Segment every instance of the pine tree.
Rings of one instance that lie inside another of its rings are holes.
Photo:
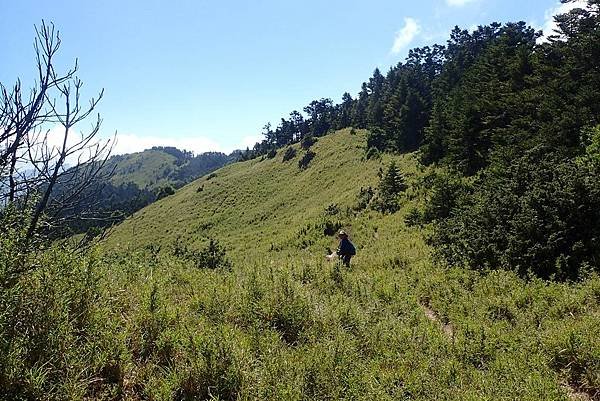
[[[399,209],[398,196],[407,189],[407,187],[403,176],[393,160],[380,180],[378,191],[378,198],[376,202],[374,202],[374,208],[384,213],[394,213]]]
[[[352,121],[352,125],[358,128],[366,128],[367,116],[367,108],[369,100],[369,91],[366,83],[363,82],[360,93],[355,105],[353,112]]]
[[[383,96],[385,79],[378,68],[376,68],[371,79],[369,81],[368,88],[370,93],[366,110],[366,123],[368,127],[373,126],[378,127],[382,125],[383,121]]]
[[[399,169],[394,161],[392,161],[389,166],[382,178],[379,186],[380,194],[386,197],[393,197],[405,191],[407,188],[404,178]]]

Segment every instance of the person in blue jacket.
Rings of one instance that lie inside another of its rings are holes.
[[[338,248],[336,252],[338,256],[342,262],[345,267],[350,267],[350,261],[352,256],[356,255],[356,250],[354,246],[348,238],[348,234],[343,230],[338,233],[338,237],[340,240]]]

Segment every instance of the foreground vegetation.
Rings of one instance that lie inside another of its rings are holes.
[[[82,86],[72,70],[58,76],[50,63],[61,42],[53,26],[43,24],[36,41],[47,54],[37,64],[44,82],[30,104],[21,97],[20,83],[1,94],[2,139],[10,145],[0,148],[0,198],[0,398],[11,400],[48,399],[224,399],[365,399],[600,399],[600,253],[600,120],[597,64],[600,29],[600,2],[588,0],[588,6],[557,18],[562,37],[539,43],[539,35],[524,23],[492,24],[470,32],[455,29],[446,46],[416,49],[385,77],[377,71],[356,100],[345,94],[343,103],[335,106],[326,98],[306,106],[307,119],[295,111],[274,130],[266,126],[265,141],[243,154],[244,162],[229,165],[179,189],[166,187],[157,194],[158,201],[132,215],[92,248],[83,247],[92,231],[75,247],[68,240],[55,241],[63,223],[77,217],[75,203],[107,164],[106,145],[90,145],[99,129],[100,119],[75,148],[66,147],[70,128],[90,114],[97,102],[92,99],[89,112],[69,103],[69,92]],[[51,150],[47,136],[38,137],[44,152],[25,152],[32,128],[54,121],[55,116],[65,128],[63,149]],[[359,249],[349,270],[324,258],[336,244],[335,233],[343,227]],[[78,165],[81,171],[65,168],[65,159],[88,146],[96,150],[91,159]],[[46,91],[64,94],[66,111],[59,112]],[[28,163],[41,167],[33,180],[20,169]]]
[[[306,169],[299,169],[296,158],[283,163],[283,151],[271,158],[227,166],[210,179],[204,177],[135,215],[114,231],[102,250],[79,256],[57,246],[29,256],[24,263],[37,268],[10,281],[15,252],[2,252],[2,282],[0,324],[2,330],[0,384],[3,399],[401,399],[568,399],[570,391],[582,391],[596,398],[600,387],[600,348],[597,341],[600,325],[600,278],[593,276],[580,283],[554,283],[537,279],[523,280],[511,271],[479,272],[457,267],[447,268],[431,262],[430,250],[422,238],[429,228],[405,225],[414,208],[422,209],[426,197],[419,183],[429,173],[419,169],[413,155],[362,161],[356,148],[365,145],[365,133],[346,130],[321,139],[312,148],[316,155]],[[393,158],[408,187],[398,198],[399,212],[386,214],[359,206],[360,182],[378,186],[378,169],[385,170]],[[336,244],[327,227],[338,222],[349,231],[359,250],[350,271],[324,260],[325,248]],[[198,259],[211,237],[225,246],[226,253],[212,269]],[[221,191],[231,194],[225,212],[209,202]],[[263,210],[266,200],[275,205],[291,203],[260,219],[252,213]],[[2,232],[3,249],[10,251],[18,239],[17,233]],[[319,191],[302,181],[309,178],[331,191]],[[432,310],[449,331],[427,317],[426,310]],[[150,226],[159,217],[171,222],[170,226]],[[250,177],[263,183],[259,187]]]

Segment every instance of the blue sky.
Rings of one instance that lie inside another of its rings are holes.
[[[174,0],[170,1],[138,0],[66,1],[0,0],[0,55],[0,82],[11,85],[18,76],[26,82],[33,73],[33,50],[34,26],[43,19],[54,22],[61,33],[63,43],[58,68],[66,69],[75,58],[79,58],[80,74],[89,96],[104,87],[105,95],[99,108],[103,119],[102,136],[118,132],[117,153],[136,151],[154,145],[174,145],[198,152],[210,150],[228,151],[254,143],[266,121],[276,123],[294,109],[300,110],[313,99],[329,97],[338,102],[345,90],[354,95],[376,66],[384,71],[404,59],[409,48],[445,41],[451,28],[456,25],[467,28],[486,23],[524,20],[541,29],[559,5],[559,0],[430,0],[412,1],[390,0],[314,0],[296,1],[274,0],[235,1]]]

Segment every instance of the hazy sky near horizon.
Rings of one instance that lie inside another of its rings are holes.
[[[261,127],[269,121],[275,125],[292,110],[300,110],[313,99],[329,97],[338,103],[346,90],[354,96],[376,67],[383,71],[403,60],[410,48],[444,42],[455,25],[468,28],[492,22],[525,21],[540,29],[547,25],[560,4],[559,0],[424,0],[420,1],[382,0],[308,0],[302,2],[278,0],[232,1],[178,0],[169,1],[147,0],[60,1],[0,0],[0,82],[11,86],[18,77],[28,84],[34,77],[34,26],[43,19],[54,22],[61,34],[62,48],[57,64],[58,70],[66,70],[78,57],[79,75],[85,84],[85,95],[91,96],[104,87],[105,95],[98,109],[103,118],[102,135],[107,137],[118,131],[116,153],[139,151],[155,145],[175,146],[198,152],[213,150],[227,151],[252,145],[260,137]]]

